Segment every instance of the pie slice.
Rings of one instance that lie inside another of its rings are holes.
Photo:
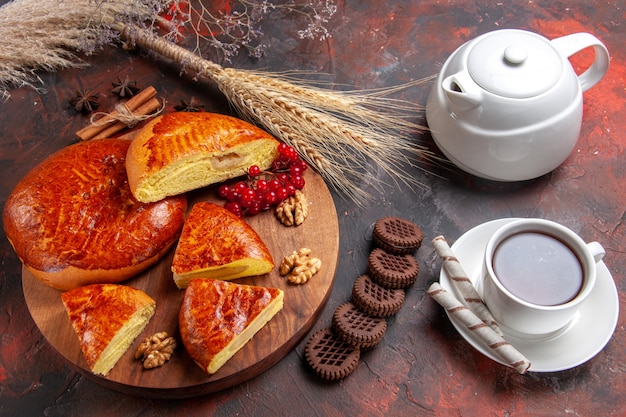
[[[67,291],[61,295],[64,304],[72,326],[78,337],[82,351],[88,366],[94,374],[107,375],[146,326],[154,314],[156,303],[152,298],[142,291],[128,286],[116,284],[92,284]]]
[[[186,289],[179,315],[179,325],[182,342],[192,359],[208,374],[214,374],[283,308],[284,292],[277,288],[268,288],[238,284],[226,281],[209,279],[192,279]]]
[[[263,170],[269,168],[278,155],[279,141],[267,132],[249,123],[234,117],[208,112],[175,112],[158,116],[143,127],[132,141],[126,159],[126,166],[130,188],[137,200],[144,202],[153,202],[239,176],[251,165],[257,165]]]
[[[228,210],[215,204],[206,202],[199,202],[193,206],[185,222],[173,259],[171,269],[173,273],[173,278],[178,288],[185,288],[193,277],[202,277],[225,280],[232,280],[237,278],[267,274],[273,269],[274,265],[273,259],[268,249],[258,234],[243,220]]]

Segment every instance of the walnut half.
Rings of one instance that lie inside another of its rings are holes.
[[[302,191],[296,190],[295,194],[285,199],[276,207],[275,212],[276,216],[283,225],[288,226],[297,226],[303,223],[309,213],[308,200]]]
[[[143,362],[143,366],[145,369],[149,369],[161,366],[170,359],[177,346],[177,343],[174,337],[169,337],[167,332],[159,332],[144,339],[144,340],[138,347],[135,353],[135,359],[139,359]]]
[[[285,256],[279,267],[279,273],[283,276],[289,275],[288,278],[291,283],[298,284],[304,284],[315,274],[321,269],[321,259],[309,256],[312,250],[305,248],[301,248],[300,250],[294,251],[289,255]]]

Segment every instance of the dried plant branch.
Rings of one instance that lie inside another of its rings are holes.
[[[0,8],[0,35],[12,40],[6,56],[0,55],[0,82],[34,86],[37,81],[36,70],[49,70],[83,64],[76,56],[77,51],[89,52],[121,35],[128,47],[137,45],[172,60],[183,68],[214,81],[241,116],[261,126],[296,149],[331,185],[359,204],[366,202],[373,194],[362,186],[365,170],[373,163],[388,174],[393,181],[420,187],[419,182],[405,170],[408,165],[414,165],[416,157],[429,160],[432,156],[427,149],[416,144],[415,137],[423,128],[412,121],[416,108],[413,104],[389,98],[390,94],[422,81],[387,89],[364,91],[339,91],[319,87],[285,74],[272,74],[225,68],[172,42],[168,36],[158,36],[153,29],[164,21],[160,14],[167,5],[179,6],[179,2],[162,0],[65,0],[59,1],[16,0]],[[367,176],[369,186],[383,190],[386,185],[378,175]],[[197,33],[204,33],[200,27],[196,27]]]
[[[331,36],[326,26],[338,8],[332,0],[304,0],[282,1],[277,3],[266,0],[237,0],[226,2],[210,2],[198,0],[189,0],[185,1],[173,1],[161,23],[168,33],[164,36],[169,39],[185,38],[191,41],[190,51],[207,59],[203,46],[209,46],[210,58],[217,62],[231,62],[231,58],[239,54],[241,50],[246,50],[252,58],[261,58],[270,45],[260,41],[263,34],[261,23],[267,15],[276,10],[282,11],[287,15],[293,15],[300,20],[305,20],[306,27],[298,31],[298,36],[302,39],[324,40]]]
[[[372,196],[371,192],[359,186],[363,175],[363,168],[372,161],[390,175],[393,180],[412,186],[421,185],[414,177],[406,173],[406,165],[413,162],[412,156],[429,157],[427,149],[416,145],[413,136],[424,128],[411,122],[402,111],[408,109],[409,104],[398,100],[386,99],[383,90],[360,93],[326,90],[304,85],[270,74],[222,67],[162,38],[135,26],[118,23],[112,25],[132,42],[170,59],[186,68],[214,81],[240,115],[263,127],[278,138],[296,148],[305,160],[315,168],[330,185],[342,192],[356,203],[362,204]],[[386,184],[375,176],[369,185],[382,191]]]
[[[268,45],[255,43],[262,33],[258,26],[264,17],[274,9],[287,10],[309,18],[309,23],[302,36],[323,38],[327,32],[324,25],[337,8],[327,0],[293,0],[276,5],[266,0],[238,0],[229,3],[240,4],[239,8],[227,12],[209,9],[206,2],[190,0],[14,0],[0,7],[0,36],[3,42],[0,52],[0,99],[7,99],[9,86],[36,88],[43,84],[37,71],[54,71],[60,69],[85,65],[79,54],[92,54],[104,45],[109,45],[119,38],[119,33],[110,29],[110,24],[115,21],[130,23],[148,28],[155,26],[164,27],[166,32],[163,37],[174,40],[183,36],[192,37],[193,52],[199,54],[201,45],[206,44],[228,62],[243,47],[253,56],[260,57]]]
[[[36,71],[54,71],[62,68],[77,67],[84,65],[78,54],[83,53],[89,54],[94,52],[101,46],[112,41],[119,35],[110,29],[110,22],[115,21],[135,22],[140,23],[153,21],[155,15],[166,6],[168,0],[122,0],[110,1],[68,0],[58,1],[14,0],[0,7],[0,37],[3,43],[0,49],[0,98],[8,99],[8,86],[27,86],[35,88],[42,83]]]

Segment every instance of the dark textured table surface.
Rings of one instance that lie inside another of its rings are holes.
[[[618,288],[620,304],[626,300],[626,200],[624,152],[626,145],[625,2],[587,1],[394,1],[338,1],[338,9],[328,26],[332,36],[324,41],[299,39],[294,16],[278,11],[264,22],[265,39],[270,46],[265,57],[256,61],[240,55],[229,65],[270,71],[303,70],[329,73],[333,82],[358,88],[387,87],[435,74],[450,53],[464,42],[490,30],[520,27],[552,38],[575,32],[592,32],[605,43],[612,55],[611,66],[603,81],[584,94],[584,120],[579,140],[569,159],[555,171],[536,180],[520,183],[499,183],[482,180],[453,171],[426,171],[406,168],[424,184],[422,190],[391,187],[363,209],[334,194],[340,230],[339,262],[332,294],[313,330],[327,326],[337,305],[349,299],[353,281],[365,271],[372,224],[384,214],[410,218],[422,227],[427,239],[417,253],[421,269],[417,282],[409,288],[402,310],[388,321],[388,331],[379,346],[364,353],[354,373],[340,382],[328,383],[314,376],[303,359],[305,338],[273,368],[246,382],[215,394],[181,400],[156,400],[129,396],[107,389],[74,371],[46,342],[29,315],[21,287],[21,265],[3,233],[0,237],[0,415],[5,416],[197,416],[355,415],[494,416],[622,416],[626,414],[626,338],[623,315],[608,345],[590,361],[564,372],[518,374],[478,353],[457,333],[442,310],[425,294],[429,283],[438,278],[440,263],[428,240],[443,233],[451,242],[479,223],[503,217],[539,217],[557,221],[578,232],[585,240],[601,242],[607,251],[605,259]],[[74,133],[87,122],[87,116],[78,115],[67,103],[77,89],[90,88],[104,92],[101,102],[105,110],[114,100],[108,93],[112,81],[127,75],[141,86],[154,85],[170,107],[194,96],[209,111],[229,112],[226,100],[209,84],[195,80],[175,66],[142,54],[110,47],[87,59],[89,67],[42,74],[46,92],[13,88],[10,99],[0,104],[0,201],[2,205],[20,178],[52,152],[74,142]],[[405,91],[403,97],[423,106],[432,81]],[[427,133],[418,140],[430,146],[433,140]]]

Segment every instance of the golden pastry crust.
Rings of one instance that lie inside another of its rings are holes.
[[[35,276],[50,286],[65,290],[92,283],[111,283],[120,282],[154,264],[176,241],[182,229],[187,205],[186,197],[175,197],[149,204],[137,202],[130,191],[125,170],[125,156],[130,143],[121,139],[103,139],[83,142],[65,148],[50,156],[26,175],[9,195],[3,211],[3,221],[6,234],[20,259]]]
[[[263,275],[270,272],[275,265],[271,254],[259,235],[243,220],[228,210],[215,204],[206,202],[198,202],[192,208],[187,218],[177,245],[171,267],[174,279],[179,288],[185,288],[191,278],[199,276],[210,278],[229,280],[249,276]]]
[[[94,373],[106,375],[113,367],[153,316],[156,305],[155,301],[142,291],[131,287],[115,284],[94,284],[67,291],[61,295],[62,300],[73,328],[79,339],[80,347],[88,366]]]
[[[185,292],[179,315],[179,325],[182,342],[192,359],[207,373],[213,374],[254,336],[272,317],[282,309],[284,293],[281,289],[243,285],[225,281],[209,279],[194,279],[189,284]]]
[[[197,113],[180,112],[165,114],[154,119],[141,129],[133,141],[128,152],[126,164],[131,189],[137,200],[146,202],[157,201],[167,196],[176,195],[242,175],[249,166],[256,165],[263,169],[267,169],[278,155],[278,141],[265,131],[237,118],[218,114],[201,112]]]

